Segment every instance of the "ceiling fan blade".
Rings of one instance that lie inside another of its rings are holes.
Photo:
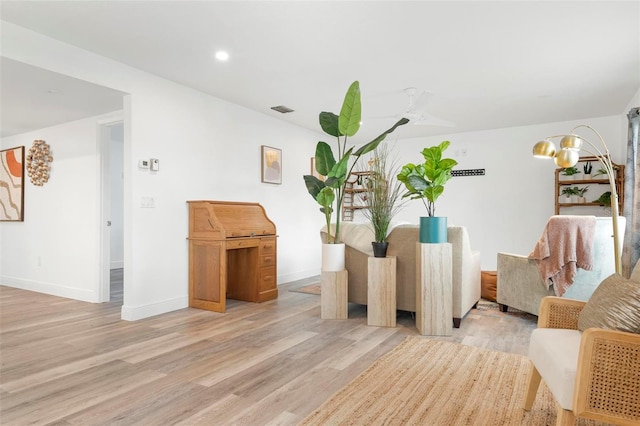
[[[456,127],[456,124],[454,122],[436,117],[429,114],[422,114],[421,118],[413,121],[413,125],[435,126],[444,127]]]
[[[452,127],[457,125],[453,122],[439,118],[422,111],[434,93],[426,90],[420,90],[414,87],[409,87],[403,90],[408,98],[408,105],[405,111],[395,115],[381,116],[375,116],[370,119],[385,119],[387,120],[405,118],[409,119],[411,124],[427,126]]]
[[[428,92],[430,91],[423,90],[416,95],[414,99],[413,105],[411,106],[415,111],[419,111],[425,107],[429,101],[433,94],[433,92]]]
[[[389,120],[394,119],[398,120],[398,119],[402,118],[402,114],[398,114],[400,115],[393,115],[379,116],[375,116],[369,117],[369,119],[376,120]]]

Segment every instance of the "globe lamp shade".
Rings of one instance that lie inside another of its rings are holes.
[[[572,167],[576,165],[579,159],[579,152],[569,149],[562,149],[555,155],[555,163],[560,167],[565,168]]]
[[[540,158],[554,158],[556,152],[556,148],[552,141],[545,140],[536,143],[533,148],[533,156]]]
[[[581,138],[577,135],[571,134],[572,135],[567,135],[562,138],[560,142],[560,149],[566,149],[578,152],[582,148],[583,142]]]

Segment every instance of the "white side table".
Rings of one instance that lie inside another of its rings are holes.
[[[429,335],[448,336],[453,334],[452,317],[452,247],[451,243],[431,244],[418,243],[416,265],[416,326],[421,335]]]
[[[382,258],[368,257],[368,278],[367,301],[367,325],[372,326],[396,327],[396,256]]]
[[[337,271],[338,272],[328,271],[321,271],[321,319],[348,319],[348,274],[347,270]]]

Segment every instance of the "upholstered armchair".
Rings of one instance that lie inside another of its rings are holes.
[[[468,233],[465,227],[451,225],[448,229],[448,242],[452,244],[452,265],[453,305],[452,310],[454,326],[459,328],[461,320],[479,300],[481,291],[480,253],[471,249]],[[419,226],[406,224],[393,227],[387,239],[389,243],[387,256],[396,256],[396,309],[400,310],[416,312],[416,244],[419,240]],[[342,222],[341,227],[341,237],[346,246],[345,266],[348,271],[348,302],[366,305],[367,301],[368,267],[367,268],[368,257],[373,255],[371,243],[374,239],[371,226],[367,223]],[[327,235],[321,232],[325,239]]]
[[[506,311],[509,306],[522,311],[537,315],[539,311],[540,303],[544,297],[555,295],[553,287],[548,287],[541,277],[536,261],[524,255],[505,253],[497,253],[497,301],[501,306],[502,310]],[[600,282],[615,271],[614,253],[612,233],[613,227],[611,217],[597,217],[596,221],[592,252],[593,256],[593,267],[591,271],[578,269],[573,283],[562,297],[587,301]],[[624,235],[625,223],[625,217],[618,217],[619,235]],[[536,243],[532,240],[532,249]]]
[[[529,350],[531,368],[524,408],[531,410],[541,379],[545,382],[556,401],[558,412],[556,425],[574,425],[576,416],[621,425],[640,425],[640,333],[640,263],[635,269],[630,281],[616,275],[609,276],[588,302],[551,296],[543,298],[540,307],[537,329],[532,333]]]

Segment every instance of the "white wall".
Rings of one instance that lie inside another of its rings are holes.
[[[640,106],[640,87],[633,96],[630,101],[627,105],[622,113],[626,116],[626,115],[632,108]],[[625,129],[627,128],[628,124],[629,123],[625,121]]]
[[[24,222],[4,222],[0,224],[2,239],[0,246],[1,280],[3,284],[91,302],[98,302],[99,237],[96,216],[99,211],[99,181],[97,172],[99,161],[97,138],[96,118],[91,118],[1,139],[0,146],[4,148],[24,145],[27,152],[35,139],[45,140],[50,146],[53,158],[49,181],[40,187],[29,183],[29,177],[25,176]]]
[[[320,247],[317,233],[324,219],[304,188],[302,175],[308,173],[309,161],[319,134],[220,100],[15,26],[2,23],[3,56],[129,93],[124,99],[124,240],[125,290],[122,318],[132,320],[184,307],[187,303],[187,199],[254,201],[261,203],[278,228],[278,283],[319,274]],[[553,214],[554,198],[553,183],[555,164],[531,158],[532,144],[548,135],[568,132],[574,124],[587,123],[598,129],[610,144],[614,160],[620,161],[623,141],[621,116],[582,120],[575,123],[557,123],[400,141],[397,145],[401,162],[420,160],[421,149],[447,139],[453,141],[449,151],[460,163],[460,168],[486,168],[486,176],[453,178],[437,206],[437,214],[449,216],[450,223],[468,226],[473,248],[481,251],[483,269],[495,269],[496,252],[503,251],[528,254],[549,216]],[[283,185],[260,184],[260,148],[262,144],[283,149]],[[7,224],[1,224],[3,250],[22,241],[22,233],[7,234]],[[413,202],[399,218],[414,222],[423,213],[420,202]],[[160,172],[138,170],[137,160],[160,158]],[[83,252],[60,261],[59,268],[70,266],[89,255],[85,247]],[[97,185],[94,175],[90,180],[88,202],[96,203]],[[140,197],[155,197],[156,209],[140,208]],[[95,215],[81,218],[95,226],[99,218]],[[31,264],[19,273],[29,276],[34,274]],[[32,208],[27,198],[25,213]],[[8,265],[3,252],[2,267]]]
[[[539,237],[549,216],[554,215],[554,171],[556,167],[553,162],[532,158],[531,151],[534,143],[548,136],[567,133],[577,124],[589,124],[600,132],[609,145],[614,161],[621,162],[624,137],[620,131],[622,116],[607,117],[566,122],[446,135],[438,137],[400,141],[397,145],[404,161],[420,161],[422,148],[437,144],[444,140],[451,140],[451,145],[445,153],[459,162],[458,169],[486,169],[486,176],[454,177],[446,184],[444,193],[436,204],[436,215],[447,216],[450,224],[465,225],[468,229],[473,249],[481,252],[482,269],[495,270],[497,252],[508,252],[527,255]],[[420,201],[415,200],[401,213],[401,218],[417,223],[417,217],[426,213]],[[608,211],[601,209],[588,214],[609,215]],[[579,133],[592,141],[588,132]]]
[[[187,306],[188,292],[187,209],[186,200],[197,199],[252,201],[261,203],[278,228],[278,283],[318,274],[320,250],[318,230],[322,224],[322,217],[306,191],[301,175],[309,173],[309,161],[319,134],[223,101],[7,23],[2,24],[3,56],[129,93],[124,99],[124,219],[124,257],[125,273],[123,318],[133,320]],[[283,150],[283,185],[273,185],[260,183],[260,147],[263,143]],[[160,158],[160,172],[138,170],[137,160]],[[20,238],[3,232],[2,247],[13,246]],[[155,197],[156,209],[140,208],[140,198]],[[98,213],[83,219],[99,223]],[[71,266],[75,260],[70,256],[64,265]],[[97,185],[89,198],[96,198]],[[8,262],[3,255],[2,266]],[[32,274],[27,269],[22,275]]]

